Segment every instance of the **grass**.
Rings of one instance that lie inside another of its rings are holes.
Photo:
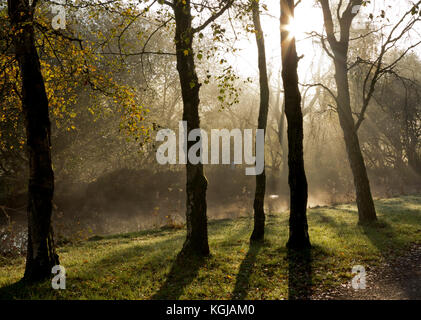
[[[313,248],[309,251],[299,254],[287,251],[285,247],[288,234],[288,213],[269,214],[267,218],[265,243],[250,246],[248,240],[252,230],[252,218],[213,221],[209,222],[209,240],[212,256],[204,260],[194,259],[182,261],[176,258],[182,246],[185,235],[185,230],[157,230],[95,238],[91,240],[66,245],[58,248],[61,263],[66,269],[66,290],[52,290],[50,281],[28,286],[19,281],[24,273],[24,258],[0,259],[0,299],[31,299],[289,299],[308,297],[312,292],[329,290],[349,281],[352,277],[351,270],[354,265],[364,265],[368,273],[387,258],[392,258],[404,253],[405,249],[415,242],[421,243],[421,196],[404,196],[404,197],[375,201],[379,220],[376,225],[365,227],[357,225],[356,205],[352,204],[316,208],[308,210],[309,231]]]

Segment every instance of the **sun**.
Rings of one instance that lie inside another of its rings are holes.
[[[295,38],[300,34],[300,30],[299,25],[297,22],[297,20],[292,17],[290,17],[289,20],[288,25],[287,23],[284,27],[284,30],[288,31],[291,38]]]
[[[299,71],[301,79],[305,79],[307,75],[310,75],[313,65],[319,63],[322,52],[318,47],[318,43],[311,37],[311,33],[316,32],[322,35],[324,28],[323,13],[319,7],[315,7],[313,1],[301,1],[300,5],[296,7],[294,19],[288,19],[288,24],[283,26],[289,33],[290,39],[295,39],[298,55],[304,55],[304,58],[300,60]],[[267,60],[271,60],[271,69],[275,70],[279,68],[280,56],[280,16],[279,1],[266,1],[269,13],[261,15],[261,22],[265,37],[265,43],[267,55]],[[250,71],[251,66],[256,67],[255,61],[257,60],[257,51],[253,37],[247,40],[242,43],[242,53],[237,59],[239,73],[243,73],[248,76]]]

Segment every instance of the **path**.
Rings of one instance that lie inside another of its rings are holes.
[[[382,266],[371,271],[367,271],[366,290],[354,290],[350,283],[341,287],[333,292],[317,295],[316,299],[330,299],[353,300],[421,300],[421,245],[413,245],[409,251],[404,255],[400,257],[383,264]]]

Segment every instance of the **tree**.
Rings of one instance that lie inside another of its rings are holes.
[[[288,126],[287,137],[288,135],[288,157],[289,175],[288,180],[290,188],[290,215],[289,224],[290,232],[287,247],[293,249],[302,249],[311,247],[308,231],[308,227],[306,213],[308,194],[308,189],[304,165],[303,152],[303,117],[301,109],[301,96],[298,85],[298,76],[297,69],[299,59],[297,55],[295,40],[288,29],[291,21],[294,17],[294,13],[295,7],[294,0],[281,0],[281,42],[282,64],[282,75],[285,99],[285,110]]]
[[[199,33],[220,16],[232,5],[233,0],[223,1],[219,3],[218,11],[213,13],[204,23],[197,27],[192,27],[192,22],[193,18],[191,13],[192,5],[190,0],[173,0],[172,2],[166,1],[163,2],[173,8],[176,27],[175,32],[175,40],[177,64],[177,68],[180,80],[183,104],[183,120],[187,122],[187,136],[192,130],[200,128],[199,106],[200,102],[199,96],[200,86],[196,71],[196,67],[194,59],[195,55],[193,50],[194,36]],[[207,209],[206,198],[207,180],[204,174],[203,163],[193,164],[187,159],[186,170],[186,175],[187,179],[186,186],[186,216],[187,236],[181,254],[205,256],[209,255],[209,250],[207,230]],[[197,142],[195,141],[187,141],[187,150]]]
[[[269,88],[267,70],[264,37],[260,21],[259,4],[259,0],[252,0],[251,3],[252,12],[256,41],[258,49],[258,63],[260,83],[260,103],[258,123],[258,129],[262,129],[266,132],[268,114],[269,104]],[[256,176],[256,184],[254,204],[254,229],[251,237],[251,241],[263,240],[264,236],[265,215],[264,208],[264,203],[266,184],[265,168],[262,173]]]
[[[34,11],[38,1],[34,0],[31,4],[28,0],[8,0],[8,11],[11,27],[15,36],[13,42],[15,54],[19,65],[22,84],[22,109],[24,114],[29,162],[28,211],[28,244],[26,264],[24,278],[31,281],[44,279],[50,276],[52,267],[59,264],[59,258],[55,251],[51,222],[52,208],[52,200],[54,189],[54,176],[51,161],[50,123],[48,105],[48,101],[38,55],[35,45],[35,40],[33,23]]]
[[[337,90],[336,95],[331,92],[336,101],[339,120],[343,133],[348,157],[353,175],[360,224],[375,222],[377,218],[366,168],[359,141],[358,131],[364,119],[365,114],[375,90],[377,82],[386,74],[390,72],[409,50],[418,45],[418,41],[406,49],[399,57],[388,64],[383,64],[386,53],[395,46],[400,39],[412,28],[419,18],[410,19],[408,23],[406,18],[413,14],[414,10],[421,2],[413,5],[391,29],[380,48],[378,56],[372,61],[366,61],[358,57],[356,62],[349,67],[348,62],[351,28],[353,20],[358,15],[358,9],[366,2],[361,0],[349,0],[341,16],[342,1],[338,2],[337,17],[339,23],[339,41],[336,37],[333,18],[329,0],[319,0],[322,7],[326,36],[331,52],[326,48],[324,36],[320,38],[324,49],[333,60],[335,68],[335,79]],[[362,88],[363,92],[361,109],[357,114],[357,121],[354,120],[350,94],[349,70],[360,64],[369,65],[369,69],[364,78]]]
[[[1,127],[10,127],[10,134],[14,139],[0,135],[1,154],[12,155],[11,151],[29,168],[28,207],[28,256],[25,276],[29,281],[51,276],[51,266],[58,264],[58,258],[55,252],[51,222],[55,177],[61,162],[58,156],[67,146],[63,137],[69,137],[68,141],[75,141],[73,133],[76,129],[74,125],[82,109],[92,115],[96,112],[101,113],[100,107],[111,100],[115,103],[123,131],[145,133],[139,127],[144,118],[143,110],[135,101],[133,91],[114,80],[108,75],[111,63],[115,75],[118,64],[112,64],[113,59],[106,59],[93,47],[99,36],[92,32],[91,24],[86,23],[81,26],[67,25],[65,32],[52,29],[50,19],[43,13],[50,8],[39,1],[8,1],[7,8],[1,7],[1,24],[5,26],[2,30],[0,42],[0,75],[0,95],[6,103],[0,106]],[[0,166],[2,171],[15,171],[14,167],[2,159]],[[83,40],[73,33],[84,34],[92,37],[87,41]],[[52,171],[52,151],[55,158],[55,172]],[[90,98],[89,103],[81,103],[89,92]],[[20,124],[24,123],[26,135]],[[28,159],[24,155],[25,150],[28,154]],[[88,18],[84,14],[81,19]],[[58,139],[61,143],[54,144]],[[54,147],[51,151],[52,141]]]
[[[344,134],[345,143],[349,161],[353,172],[359,216],[359,223],[373,222],[377,220],[368,177],[352,113],[349,86],[347,58],[348,54],[351,24],[357,14],[352,7],[363,4],[361,0],[350,0],[342,16],[339,16],[340,32],[340,40],[337,40],[334,32],[333,21],[330,6],[328,0],[320,0],[323,9],[324,21],[328,41],[333,53],[335,69],[336,70],[335,79],[337,87],[337,108],[340,124]]]
[[[380,87],[373,97],[378,107],[367,111],[367,116],[374,124],[378,132],[386,138],[384,139],[374,137],[375,142],[390,145],[393,152],[394,167],[399,170],[399,175],[402,175],[402,171],[405,167],[405,157],[408,166],[417,174],[421,176],[421,156],[420,152],[421,138],[421,106],[420,101],[421,87],[419,83],[419,77],[411,71],[416,70],[421,66],[419,58],[414,54],[407,56],[394,70],[394,72],[384,77],[379,84]],[[373,156],[381,154],[378,150],[373,150]],[[400,56],[401,52],[396,52],[395,56]]]

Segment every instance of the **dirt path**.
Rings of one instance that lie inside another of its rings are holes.
[[[314,298],[317,299],[330,299],[353,300],[421,300],[421,245],[414,245],[406,254],[394,260],[391,260],[374,270],[367,271],[366,286],[366,290],[354,290],[350,283],[341,287],[334,292],[326,293]]]

